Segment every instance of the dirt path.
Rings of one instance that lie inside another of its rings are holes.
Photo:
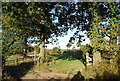
[[[62,79],[70,81],[68,80],[72,79],[73,76],[71,75],[59,73],[50,72],[37,70],[38,71],[34,71],[31,73],[29,73],[22,77],[21,79]]]

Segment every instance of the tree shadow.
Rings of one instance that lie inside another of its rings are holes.
[[[80,71],[78,71],[76,75],[75,74],[71,80],[72,81],[84,81],[84,77],[82,76]]]
[[[83,52],[79,50],[67,50],[69,51],[64,51],[63,54],[57,55],[59,54],[55,55],[53,55],[57,57],[57,56],[59,57],[55,59],[58,60],[59,59],[71,61],[72,60],[79,60],[84,61],[83,56]]]
[[[7,70],[9,71],[11,77],[15,78],[17,81],[20,81],[20,78],[24,76],[26,74],[27,74],[28,71],[32,68],[33,68],[34,62],[26,62],[22,63],[18,65],[7,66]]]

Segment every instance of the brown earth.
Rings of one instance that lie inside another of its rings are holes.
[[[58,80],[59,78],[59,81],[64,81],[62,80],[69,81],[72,79],[73,75],[64,74],[60,73],[57,73],[45,71],[38,70],[36,71],[32,71],[32,72],[25,75],[21,78],[19,78],[24,80],[25,79],[41,79],[52,80],[57,79]]]

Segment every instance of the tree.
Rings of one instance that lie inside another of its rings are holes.
[[[28,43],[28,39],[31,35],[33,33],[29,33],[31,32],[30,23],[27,21],[30,20],[30,16],[27,16],[26,7],[23,6],[26,6],[22,3],[9,3],[5,2],[2,4],[3,16],[3,24],[2,22],[3,26],[3,46],[5,46],[5,48],[9,48],[6,50],[2,52],[6,52],[8,50],[10,52],[11,50],[13,54],[13,51],[15,55],[16,54],[15,50],[17,51],[21,51],[18,53],[23,54],[24,57],[26,57],[27,52],[29,48],[28,44],[26,43]],[[7,45],[9,44],[9,46],[6,46]],[[10,41],[11,39],[13,41]],[[8,40],[9,38],[10,40]],[[4,49],[4,47],[2,48]]]
[[[61,17],[59,16],[62,16],[63,10],[67,10],[60,3],[59,4],[57,3],[29,3],[28,9],[29,15],[33,17],[31,22],[34,23],[33,28],[37,29],[35,31],[35,33],[38,39],[40,39],[40,43],[39,41],[40,47],[40,55],[39,60],[41,57],[41,63],[43,58],[44,60],[45,56],[44,49],[46,41],[48,42],[49,37],[50,38],[54,38],[52,37],[57,36],[55,37],[62,35],[62,32],[64,32],[62,27],[61,26],[62,23],[60,19]],[[57,19],[58,17],[58,22],[53,22]],[[53,40],[55,39],[51,39]],[[37,6],[39,7],[36,7]]]
[[[59,53],[60,48],[56,47],[53,48],[53,53]]]
[[[19,53],[17,54],[22,53],[23,53],[23,48],[24,50],[23,43],[23,42],[18,35],[18,33],[15,33],[20,31],[14,28],[10,26],[12,25],[8,25],[12,22],[10,21],[9,23],[9,17],[4,18],[6,16],[3,16],[3,21],[2,26],[3,27],[2,32],[3,33],[2,36],[2,41],[3,49],[2,47],[3,52],[2,50],[4,56],[4,54],[14,54]]]
[[[73,3],[31,3],[28,8],[29,15],[33,16],[32,17],[32,21],[34,24],[33,28],[37,29],[36,30],[36,33],[35,33],[38,38],[39,40],[40,38],[40,43],[39,41],[40,47],[40,55],[39,59],[40,57],[42,62],[42,58],[43,60],[45,56],[44,53],[45,55],[44,50],[45,44],[48,42],[49,43],[48,39],[51,38],[52,41],[56,41],[57,40],[53,39],[54,37],[63,36],[64,36],[69,29],[72,29],[71,25],[74,23],[70,20],[73,20],[74,18],[73,14],[74,12],[75,4]],[[39,5],[39,7],[35,7],[38,5]]]
[[[107,32],[107,36],[110,38],[109,43],[109,50],[110,48],[109,52],[111,56],[111,59],[113,59],[115,64],[116,64],[119,57],[119,51],[118,53],[119,49],[117,43],[117,37],[119,26],[119,19],[120,15],[118,14],[120,9],[118,8],[119,4],[120,3],[109,3],[105,4],[107,5],[109,9],[108,10],[109,14],[108,12],[109,24],[107,26],[108,30],[105,32]]]
[[[38,45],[35,45],[34,48],[34,52],[35,50],[38,55],[40,53],[40,49]]]
[[[76,26],[77,30],[74,34],[72,38],[71,36],[68,46],[67,44],[68,47],[73,46],[70,44],[75,44],[73,43],[77,40],[78,41],[77,46],[80,46],[81,42],[85,40],[84,38],[82,39],[80,38],[85,37],[80,34],[82,31],[86,31],[86,35],[90,38],[91,44],[93,51],[93,53],[97,51],[103,52],[101,51],[105,50],[103,51],[109,51],[108,53],[113,55],[114,56],[118,55],[117,53],[118,47],[116,45],[116,38],[118,26],[119,11],[118,7],[119,7],[118,3],[110,2],[112,3],[102,3],[100,2],[96,3],[98,2],[88,3],[81,3],[79,2],[75,5],[77,6],[75,11],[76,19],[77,20],[73,20],[73,22],[76,21],[74,24]],[[106,39],[106,37],[110,38],[110,40],[108,39]],[[79,17],[76,17],[77,16]]]
[[[117,4],[119,3],[113,3],[115,2],[110,3],[98,3],[101,4],[100,6],[96,3],[91,4],[95,7],[89,8],[91,12],[90,12],[93,17],[92,17],[90,21],[91,21],[91,23],[90,28],[91,28],[89,32],[90,34],[90,38],[92,45],[92,46],[94,50],[93,52],[96,51],[100,51],[104,50],[105,52],[105,50],[109,52],[108,53],[112,56],[111,58],[115,57],[117,53],[118,48],[117,45],[116,40],[117,42],[117,38],[118,22],[118,8]],[[105,37],[109,37],[109,40],[105,38]],[[103,9],[103,11],[98,10],[100,9]]]
[[[111,59],[112,58],[116,57],[118,48],[116,44],[117,38],[118,21],[118,8],[117,4],[119,3],[115,3],[113,2],[111,3],[95,3],[89,4],[92,6],[89,9],[89,14],[91,14],[91,16],[89,20],[90,22],[90,30],[88,31],[91,43],[92,43],[93,52],[97,51],[101,51],[100,52],[104,50],[105,52],[105,50],[109,52],[108,53],[111,55]],[[109,40],[105,38],[105,37],[109,37]],[[104,11],[99,11],[102,9]]]
[[[85,60],[85,55],[87,52],[90,53],[91,49],[90,45],[86,44],[88,45],[82,45],[81,44],[80,49],[83,53],[83,57]]]
[[[15,30],[20,30],[20,34],[21,38],[20,39],[24,41],[25,47],[26,45],[29,37],[35,38],[36,36],[38,40],[39,39],[40,54],[39,59],[41,58],[41,62],[43,58],[44,60],[45,55],[44,50],[46,42],[47,43],[49,43],[48,39],[51,38],[51,41],[56,41],[53,37],[63,36],[69,28],[68,25],[71,25],[67,23],[72,23],[66,19],[68,18],[66,17],[71,18],[71,17],[67,16],[71,14],[72,13],[66,13],[69,11],[70,7],[69,8],[68,3],[36,3],[25,2],[25,3],[4,3],[3,6],[3,11],[4,15],[5,15],[11,19],[12,23],[8,24],[8,22],[7,25],[9,25],[9,29],[11,25],[12,25]],[[16,32],[17,34],[19,33],[17,32]],[[22,4],[22,6],[20,5]]]

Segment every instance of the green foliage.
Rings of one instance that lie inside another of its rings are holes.
[[[120,17],[119,12],[119,7],[118,3],[113,2],[107,3],[95,3],[97,2],[89,3],[85,3],[81,2],[75,3],[35,3],[28,2],[18,3],[3,2],[2,7],[3,14],[2,19],[3,23],[2,24],[3,29],[2,32],[2,49],[3,55],[8,54],[23,54],[27,53],[28,49],[30,51],[34,50],[29,46],[27,44],[29,41],[30,43],[33,38],[37,37],[34,42],[37,43],[41,44],[43,42],[48,43],[57,41],[58,40],[53,38],[55,37],[62,36],[69,30],[74,30],[72,29],[77,28],[77,30],[71,38],[67,47],[71,47],[73,43],[77,40],[78,41],[77,46],[80,46],[81,42],[85,40],[81,34],[82,31],[86,31],[86,35],[90,38],[91,44],[92,50],[93,48],[93,53],[97,51],[107,51],[106,55],[107,54],[109,54],[110,58],[115,60],[117,61],[119,57],[119,55],[118,51],[119,51],[118,47],[116,43],[117,39],[117,35],[119,26],[119,20],[118,18]],[[91,48],[87,45],[86,46],[82,45],[80,49],[81,49],[83,53],[78,52],[76,51],[69,51],[67,55],[60,57],[66,59],[70,57],[71,58],[81,58],[82,53],[84,55],[87,52],[91,52]],[[39,54],[40,51],[39,46],[36,46],[35,49]],[[58,49],[56,47],[52,52],[57,53]],[[42,45],[44,46],[41,46],[41,50],[44,51],[44,49],[42,50],[45,46],[46,45]],[[109,39],[108,40],[104,37],[108,37]],[[51,37],[51,41],[47,41],[50,39]]]
[[[83,58],[85,58],[85,54],[88,52],[89,53],[91,53],[91,49],[92,49],[90,45],[86,44],[88,45],[82,45],[81,44],[80,49],[83,53]]]
[[[34,48],[32,46],[28,45],[27,50],[28,48],[28,52],[30,52],[34,51]]]
[[[98,51],[103,51],[103,50],[108,52],[108,54],[110,54],[112,59],[117,59],[113,57],[116,57],[117,53],[116,52],[118,51],[118,47],[116,42],[117,40],[117,33],[118,33],[117,31],[119,26],[118,21],[119,23],[118,18],[118,3],[110,2],[112,3],[99,3],[93,2],[95,3],[90,3],[89,6],[88,10],[90,15],[91,15],[88,20],[90,21],[89,26],[88,35],[90,39],[92,48],[93,48],[93,52]],[[104,38],[107,36],[109,39]],[[102,11],[98,9],[102,9],[104,11]]]
[[[83,52],[79,50],[67,50],[69,51],[64,51],[63,54],[63,58],[65,56],[69,58],[76,59],[82,59],[83,57]]]
[[[70,14],[72,13],[66,13],[71,9],[68,5],[68,3],[45,3],[37,2],[39,3],[32,2],[34,3],[28,2],[16,3],[18,2],[13,3],[9,2],[10,3],[4,2],[2,5],[3,12],[3,16],[4,24],[3,23],[4,31],[2,32],[6,32],[4,35],[5,36],[3,39],[4,41],[5,37],[6,37],[5,43],[10,44],[12,47],[11,49],[16,49],[15,46],[13,46],[11,45],[15,45],[15,40],[17,41],[24,42],[21,44],[16,44],[21,46],[19,50],[19,54],[20,53],[24,54],[24,57],[26,54],[28,49],[27,48],[27,43],[39,43],[40,47],[40,53],[41,57],[43,57],[45,56],[44,49],[46,43],[50,43],[55,42],[57,41],[56,37],[54,40],[54,37],[63,36],[68,31],[69,27],[70,26],[72,22],[68,21],[69,20],[73,17],[69,16],[69,19],[67,19],[67,15],[72,15]],[[6,33],[8,34],[12,33],[11,36],[15,35],[15,38],[20,38],[13,40],[13,38],[9,38],[14,41],[11,41],[7,42],[9,37],[10,36],[6,36],[6,34]],[[7,50],[8,50],[10,49],[8,45],[7,47],[6,44],[2,44],[6,47],[3,48],[6,50],[2,51],[7,54]],[[15,53],[16,53],[16,50],[11,51]],[[47,40],[52,39],[49,41]],[[11,31],[8,30],[12,29],[11,30]],[[12,43],[12,44],[9,43],[13,42]],[[19,47],[18,45],[17,47]],[[5,18],[6,17],[8,18]],[[33,39],[35,40],[32,40]],[[5,49],[6,48],[8,49]],[[18,49],[17,50],[18,52]]]
[[[37,54],[41,53],[40,52],[40,47],[37,45],[36,45],[33,47]]]
[[[19,6],[23,3],[10,3],[4,2],[2,5],[3,14],[2,19],[3,21],[2,26],[3,30],[2,31],[3,34],[2,38],[3,50],[3,54],[26,54],[28,49],[27,40],[29,36],[28,35],[29,32],[31,32],[31,30],[28,30],[28,25],[27,21],[28,21],[26,16],[24,15],[27,14],[24,10],[26,10],[26,9],[25,7],[23,11],[22,8],[23,10],[23,6]],[[22,13],[25,12],[24,14]],[[15,13],[16,12],[18,13]]]
[[[53,48],[53,53],[56,54],[60,52],[60,48],[56,47]]]
[[[108,79],[106,80],[111,79],[116,79],[114,80],[119,81],[119,78],[120,76],[118,72],[118,67],[115,65],[114,65],[106,64],[108,65],[104,64],[99,65],[101,66],[96,66],[94,69],[94,70],[96,73],[96,77],[94,78],[99,79],[105,80]],[[98,69],[98,67],[99,67],[99,68]],[[108,67],[109,67],[109,68],[108,69]]]

